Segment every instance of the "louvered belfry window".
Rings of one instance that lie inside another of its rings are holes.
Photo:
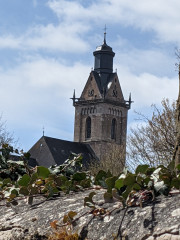
[[[91,138],[91,118],[89,117],[87,117],[86,122],[86,136],[87,140],[89,138]]]
[[[115,117],[112,121],[111,128],[111,139],[115,139],[116,137],[116,120]]]

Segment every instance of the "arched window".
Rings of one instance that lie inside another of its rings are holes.
[[[91,118],[89,117],[87,117],[86,122],[86,130],[85,137],[88,138],[86,139],[91,138]]]
[[[111,128],[111,139],[116,139],[116,121],[115,117],[112,121]]]

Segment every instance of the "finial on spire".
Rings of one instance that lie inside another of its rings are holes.
[[[107,28],[105,23],[104,34],[104,44],[106,44],[106,35],[107,33],[106,32]]]
[[[43,137],[44,135],[44,129],[45,129],[43,125]]]
[[[131,108],[131,104],[134,102],[131,100],[131,92],[129,95],[129,102],[128,100],[129,106],[129,110]]]
[[[74,88],[73,99],[73,106],[75,102],[75,97],[76,99],[75,94],[75,90]]]

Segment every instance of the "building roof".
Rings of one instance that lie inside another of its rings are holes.
[[[107,87],[109,82],[111,82],[117,74],[115,73],[99,73],[95,71],[92,71],[96,82],[98,87],[101,94],[105,92],[105,94],[108,89],[108,87]]]
[[[113,52],[111,47],[106,44],[106,42],[103,43],[103,44],[97,47],[94,53],[96,53],[98,51],[106,51],[111,52],[114,56],[114,52]]]
[[[63,164],[66,159],[68,159],[71,154],[74,153],[78,154],[81,153],[83,157],[83,164],[86,165],[91,159],[95,158],[95,155],[93,151],[89,145],[77,142],[72,142],[45,136],[42,136],[34,145],[29,151],[30,155],[31,153],[31,158],[36,160],[37,164],[43,166],[48,167],[55,164],[59,165]]]

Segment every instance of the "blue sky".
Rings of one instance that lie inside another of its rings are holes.
[[[42,135],[42,128],[45,127],[45,135],[62,139],[73,140],[74,110],[70,99],[75,88],[79,97],[94,64],[93,52],[97,46],[102,44],[103,38],[103,30],[105,23],[107,27],[107,42],[116,54],[114,60],[114,71],[116,68],[125,99],[128,99],[130,91],[134,102],[129,113],[128,127],[135,125],[135,117],[134,110],[149,114],[152,102],[158,105],[165,96],[171,100],[177,100],[178,90],[178,74],[175,70],[175,65],[178,61],[175,56],[175,48],[180,46],[180,1],[176,0],[101,0],[97,1],[89,0],[0,0],[0,103],[0,111],[3,115],[3,119],[7,121],[7,129],[14,133],[14,137],[19,140],[20,147],[27,151]]]

